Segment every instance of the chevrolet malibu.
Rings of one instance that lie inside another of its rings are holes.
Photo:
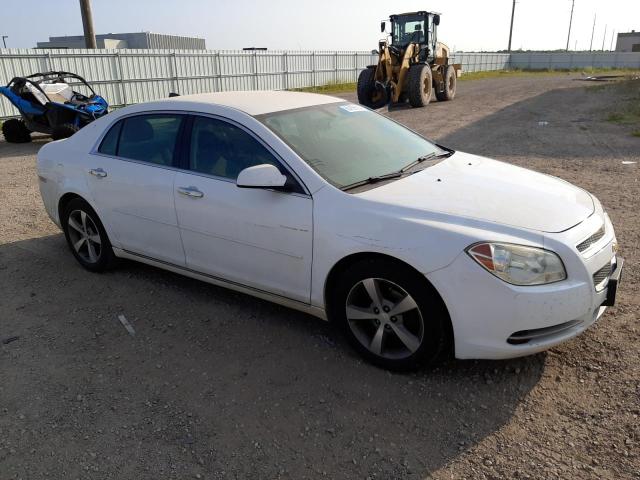
[[[358,352],[370,361],[387,368],[410,368],[430,361],[449,350],[458,358],[499,359],[536,353],[578,335],[593,324],[614,301],[622,266],[612,225],[600,202],[586,191],[557,178],[441,146],[375,112],[335,97],[291,92],[233,92],[183,96],[127,107],[97,120],[68,139],[47,144],[38,153],[38,173],[41,193],[48,215],[63,230],[72,254],[85,269],[98,273],[110,267],[117,258],[132,259],[282,304],[336,322]]]

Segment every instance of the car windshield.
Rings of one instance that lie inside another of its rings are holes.
[[[283,140],[322,177],[337,187],[341,188],[364,180],[398,171],[422,157],[444,154],[444,150],[417,134],[384,116],[358,105],[344,102],[328,104],[261,115],[259,119]]]
[[[425,17],[422,15],[415,14],[417,15],[404,15],[393,18],[392,44],[397,45],[405,45],[411,42],[422,43],[426,43],[425,34]]]

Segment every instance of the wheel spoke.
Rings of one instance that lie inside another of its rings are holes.
[[[98,245],[101,245],[100,235],[98,234],[93,234],[95,235],[91,235],[88,237],[91,242]]]
[[[96,262],[98,257],[95,250],[93,245],[92,242],[87,242],[87,248],[89,256],[90,261],[92,262]]]
[[[78,251],[79,253],[80,249],[85,242],[86,238],[82,237],[76,242],[75,242],[73,246],[77,253]]]
[[[403,299],[392,307],[389,313],[390,316],[399,315],[411,310],[418,308],[417,304],[414,300],[410,295],[406,295]]]
[[[369,346],[370,350],[377,355],[381,355],[382,351],[382,343],[385,331],[384,326],[380,324]]]
[[[407,330],[403,325],[399,324],[394,324],[390,324],[393,331],[401,341],[412,353],[416,351],[420,347],[420,342],[419,338],[412,333]]]
[[[87,227],[86,220],[87,216],[85,212],[84,211],[80,211],[81,220],[82,224],[83,232],[85,232],[87,231]]]
[[[367,292],[373,303],[373,307],[382,308],[383,299],[379,289],[379,282],[375,279],[369,278],[362,281],[362,285],[363,284]]]
[[[80,226],[74,218],[70,216],[68,220],[68,225],[80,233],[84,233],[81,226]]]
[[[346,315],[349,320],[359,320],[374,319],[376,316],[371,310],[353,306],[347,306],[346,311]]]

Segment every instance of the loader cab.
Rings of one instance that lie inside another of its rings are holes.
[[[395,15],[391,15],[389,19],[391,24],[391,45],[404,49],[410,43],[417,43],[424,47],[428,47],[429,51],[434,53],[437,35],[436,30],[440,20],[440,15],[435,13],[422,11]],[[383,21],[381,27],[385,26]]]

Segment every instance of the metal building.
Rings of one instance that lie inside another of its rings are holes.
[[[617,37],[616,48],[616,52],[640,52],[640,32],[635,32],[637,31],[633,30],[628,33],[618,33]]]
[[[134,33],[113,33],[96,35],[97,48],[104,49],[165,49],[206,50],[205,40],[201,38],[161,34],[149,32],[136,32]],[[37,48],[58,49],[70,49],[85,48],[85,44],[84,35],[74,36],[50,37],[48,42],[37,42]]]

